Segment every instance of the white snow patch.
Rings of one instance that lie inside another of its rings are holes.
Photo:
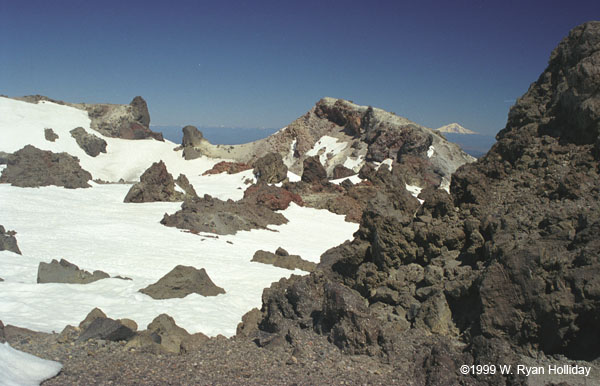
[[[435,151],[435,149],[433,145],[429,145],[431,146],[429,147],[427,153],[427,157],[430,158],[432,157]]]
[[[308,156],[314,156],[320,153],[319,157],[321,164],[325,165],[328,157],[332,157],[338,154],[345,149],[349,144],[345,142],[338,142],[338,139],[333,137],[327,136],[323,136],[316,142],[312,149],[305,153]]]
[[[364,159],[363,155],[358,157],[352,160],[352,157],[348,157],[344,162],[343,166],[356,171],[355,168],[362,166]]]
[[[442,177],[442,180],[440,184],[439,188],[444,190],[448,192],[446,193],[450,193],[450,182],[446,177]]]
[[[196,235],[159,224],[165,212],[172,213],[179,209],[180,203],[159,203],[127,204],[122,201],[131,186],[122,184],[94,185],[87,189],[65,189],[57,187],[20,188],[0,183],[0,211],[3,225],[16,231],[22,255],[0,250],[0,276],[6,280],[0,283],[0,312],[3,322],[45,332],[60,331],[68,324],[76,325],[96,306],[112,318],[131,318],[143,328],[162,312],[171,315],[179,325],[191,333],[202,332],[210,336],[221,334],[232,337],[243,314],[255,307],[260,307],[263,289],[283,277],[304,272],[288,270],[250,261],[256,249],[274,250],[280,247],[309,261],[317,262],[326,250],[351,238],[358,226],[344,221],[344,217],[325,211],[291,205],[282,214],[289,220],[288,224],[223,236]],[[181,299],[155,300],[137,291],[155,282],[179,264],[205,268],[214,283],[226,290],[226,294],[210,297],[193,294]],[[112,275],[128,276],[134,280],[105,279],[85,285],[49,283],[36,285],[38,263],[62,258],[86,270],[102,270]],[[220,183],[219,175],[205,176],[201,185],[194,185],[197,191],[218,191],[211,185]],[[227,175],[241,180],[239,175]]]
[[[289,170],[287,176],[290,182],[297,182],[301,181],[301,176],[298,175],[290,171]]]
[[[176,183],[175,184],[175,191],[185,194],[185,190],[182,188]]]
[[[106,137],[90,128],[90,120],[86,111],[42,100],[36,104],[0,97],[0,132],[2,136],[0,143],[0,151],[12,153],[30,144],[40,149],[56,152],[66,152],[79,158],[82,167],[91,173],[94,179],[100,179],[108,181],[117,181],[121,179],[134,182],[154,162],[163,160],[169,172],[175,176],[183,173],[188,176],[202,173],[221,160],[204,157],[187,161],[182,156],[181,152],[172,150],[178,145],[167,140],[159,141],[153,139],[133,140]],[[77,127],[83,127],[86,131],[107,141],[107,153],[101,153],[95,157],[88,156],[77,144],[69,131]],[[44,136],[44,128],[51,128],[60,137],[54,142],[47,141]]]
[[[58,362],[43,359],[27,353],[12,348],[8,343],[0,344],[0,385],[5,386],[21,386],[38,385],[43,381],[56,376],[62,368],[62,364]]]
[[[284,164],[289,168],[293,164],[295,160],[294,156],[296,149],[297,144],[297,140],[296,138],[291,142],[290,146],[290,150],[286,156],[283,160]]]
[[[375,170],[378,170],[381,166],[382,165],[387,165],[391,171],[392,168],[393,160],[389,158],[386,159],[381,162],[382,163],[377,162],[373,163],[375,164]]]
[[[413,185],[406,184],[406,188],[420,203],[421,204],[425,201],[423,200],[418,198],[418,196],[422,190],[422,188],[417,186]]]

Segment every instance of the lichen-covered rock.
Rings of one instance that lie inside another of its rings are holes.
[[[37,187],[53,185],[60,186],[67,188],[86,188],[91,186],[87,182],[93,178],[90,173],[82,169],[77,158],[65,153],[54,153],[50,151],[44,151],[27,144],[26,146],[8,157],[7,167],[3,171],[0,177],[0,183],[9,183],[14,186],[25,187]]]
[[[107,273],[97,270],[92,273],[81,269],[76,265],[71,263],[64,259],[58,260],[53,259],[51,263],[40,262],[38,268],[37,279],[37,283],[60,283],[83,284],[87,284],[92,282],[110,277]]]
[[[155,299],[159,299],[182,298],[192,293],[196,293],[205,296],[215,296],[226,293],[224,289],[215,285],[206,272],[204,268],[199,270],[193,267],[179,265],[164,276],[157,282],[139,290],[141,292]]]
[[[75,139],[78,145],[90,156],[95,157],[101,153],[106,153],[107,144],[105,140],[97,136],[87,132],[84,128],[78,127],[70,131],[71,136]]]
[[[268,153],[254,162],[254,174],[256,177],[258,183],[265,183],[269,184],[282,182],[287,176],[288,168],[284,163],[281,155],[276,153]]]
[[[185,194],[175,190],[175,182],[172,175],[168,172],[166,166],[163,161],[159,161],[152,164],[140,177],[140,182],[133,185],[125,197],[124,202],[132,202],[136,203],[162,201],[182,201]]]

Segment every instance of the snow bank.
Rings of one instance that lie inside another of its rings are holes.
[[[0,344],[0,386],[21,386],[38,385],[43,381],[57,375],[63,366],[60,363],[39,358],[33,355],[12,348],[8,343]]]
[[[346,142],[338,142],[338,139],[333,137],[327,136],[323,136],[316,142],[312,149],[305,153],[308,156],[314,156],[320,153],[319,158],[322,165],[326,164],[328,156],[333,157],[343,151],[348,145]]]

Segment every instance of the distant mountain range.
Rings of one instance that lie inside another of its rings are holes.
[[[440,132],[445,134],[446,133],[467,134],[479,134],[475,132],[464,127],[457,123],[450,123],[450,124],[437,128],[436,130]]]

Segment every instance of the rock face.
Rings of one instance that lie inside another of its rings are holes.
[[[77,158],[65,153],[54,153],[50,151],[44,151],[27,144],[23,149],[19,150],[12,155],[8,157],[7,166],[0,177],[0,183],[10,183],[14,186],[25,187],[36,187],[52,185],[61,186],[68,188],[82,188],[91,187],[87,182],[93,178],[90,173],[82,169]]]
[[[139,291],[155,299],[182,298],[192,293],[196,293],[205,296],[215,296],[226,293],[224,289],[215,285],[209,277],[204,268],[199,270],[193,267],[178,265],[171,271],[164,276],[157,282]]]
[[[263,205],[253,204],[242,200],[235,202],[231,200],[223,201],[207,195],[201,198],[193,198],[183,202],[182,209],[171,215],[167,214],[161,219],[161,224],[188,230],[194,233],[203,232],[222,234],[234,234],[240,230],[263,229],[272,224],[281,225],[288,221],[282,214],[276,213]]]
[[[183,133],[182,143],[183,149],[183,155],[186,160],[198,158],[202,155],[202,151],[198,150],[199,147],[205,143],[208,143],[208,141],[204,139],[202,132],[198,130],[195,126],[188,125],[182,129]]]
[[[510,112],[508,123],[489,153],[475,163],[462,166],[453,176],[449,194],[432,184],[424,188],[419,197],[425,202],[420,206],[400,194],[400,189],[377,190],[369,201],[354,239],[324,253],[317,270],[308,276],[284,278],[264,291],[261,312],[243,319],[254,326],[241,326],[240,331],[248,331],[259,346],[283,344],[299,347],[305,334],[322,335],[346,353],[377,355],[389,361],[400,361],[420,375],[426,367],[436,378],[419,379],[418,384],[520,384],[526,381],[517,375],[499,375],[487,378],[463,376],[457,371],[463,363],[517,363],[522,356],[563,355],[570,359],[593,360],[600,357],[600,337],[597,333],[600,311],[600,203],[598,199],[600,187],[597,116],[594,112],[599,96],[586,87],[599,87],[600,22],[591,22],[575,28],[553,53],[547,70]],[[392,185],[411,177],[400,162],[389,171],[363,170],[372,182]],[[401,158],[414,155],[414,146],[399,145],[403,137],[391,137],[383,142],[398,145]],[[369,125],[352,123],[354,136],[369,131]],[[429,139],[411,141],[421,152]],[[330,119],[341,120],[335,111],[324,111]]]
[[[55,142],[59,137],[53,130],[52,128],[45,128],[44,131],[44,135],[46,140],[50,142]]]
[[[301,179],[303,182],[310,183],[320,183],[324,182],[327,178],[327,173],[325,169],[321,163],[318,156],[313,156],[305,159],[303,165],[303,171]]]
[[[269,153],[255,161],[254,166],[254,174],[256,177],[258,183],[266,183],[268,184],[281,182],[287,178],[287,174],[288,168],[284,163],[281,155],[276,153]]]
[[[309,272],[314,271],[316,267],[315,263],[307,261],[296,255],[289,255],[289,253],[282,248],[278,248],[276,252],[274,253],[262,250],[256,251],[251,261],[258,262],[266,264],[270,264],[277,267],[289,269],[291,270],[298,269]]]
[[[6,231],[4,227],[0,224],[0,251],[5,250],[11,251],[17,254],[22,254],[18,246],[17,241],[15,236],[17,232],[13,231]]]
[[[87,284],[92,282],[110,277],[107,273],[97,270],[92,273],[79,269],[79,267],[63,259],[59,261],[53,259],[51,263],[40,262],[38,268],[37,283],[59,283],[82,284]]]
[[[102,153],[106,153],[107,144],[106,141],[102,139],[95,135],[86,132],[84,128],[78,127],[70,131],[71,136],[75,139],[78,145],[90,156],[95,157],[102,152]]]
[[[140,177],[140,182],[133,185],[125,197],[124,202],[132,202],[136,203],[162,201],[182,201],[184,198],[184,194],[175,190],[175,183],[172,175],[167,170],[166,166],[163,161],[159,161],[152,164]]]

